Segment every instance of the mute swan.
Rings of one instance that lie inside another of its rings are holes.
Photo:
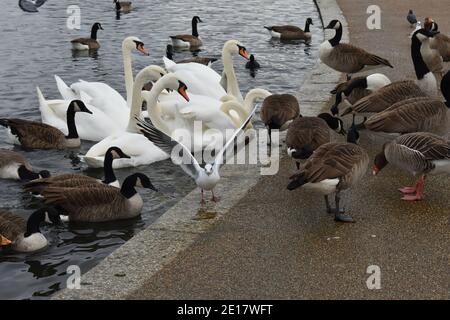
[[[107,149],[112,146],[116,146],[122,149],[125,153],[131,157],[130,159],[117,159],[113,164],[113,168],[119,168],[146,165],[169,158],[168,155],[157,147],[137,131],[136,123],[136,119],[140,117],[140,113],[142,102],[141,89],[146,82],[157,80],[161,75],[164,70],[157,66],[149,66],[140,71],[137,76],[134,85],[133,103],[131,108],[127,130],[107,137],[98,143],[91,147],[82,160],[90,167],[102,167],[104,155]],[[180,81],[172,74],[169,74],[164,76],[155,83],[149,94],[151,98],[146,102],[150,111],[157,106],[157,100],[160,93],[167,88],[175,90],[187,100],[189,99],[186,93],[186,85]]]
[[[238,54],[249,60],[249,55],[245,47],[238,40],[229,40],[224,44],[222,52],[222,57],[224,68],[222,79],[217,72],[206,66],[196,63],[188,63],[178,64],[167,58],[163,57],[166,70],[170,72],[176,73],[177,77],[187,85],[191,94],[203,95],[217,99],[217,100],[228,93],[241,101],[243,100],[234,70],[232,56]],[[224,83],[225,89],[221,84]]]
[[[129,112],[127,106],[130,107],[131,105],[133,86],[133,77],[131,53],[134,49],[146,55],[150,55],[148,51],[144,46],[144,43],[137,37],[132,36],[124,39],[122,43],[122,49],[127,100],[125,101],[121,95],[114,89],[108,85],[100,82],[89,82],[80,80],[68,87],[61,78],[55,75],[58,89],[64,100],[81,99],[79,100],[88,99],[85,103],[90,104],[108,114],[121,125],[126,126],[127,121],[123,119],[123,115]]]

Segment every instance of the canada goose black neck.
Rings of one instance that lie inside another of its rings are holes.
[[[115,5],[116,11],[120,11],[121,10],[121,6],[119,1],[115,1]]]
[[[194,17],[192,20],[192,36],[197,37],[199,36],[198,32],[197,27],[198,22],[197,17]]]
[[[450,107],[450,71],[448,71],[444,76],[441,81],[441,91],[445,99],[446,99],[445,103],[449,109]]]
[[[97,40],[97,34],[99,27],[97,23],[96,23],[92,26],[91,33],[91,39],[96,40]]]
[[[344,92],[344,93],[346,96],[350,95],[352,91],[356,88],[360,88],[367,89],[368,85],[367,81],[367,77],[362,77],[364,78],[356,79],[351,82]]]
[[[168,59],[173,60],[173,49],[172,45],[167,45],[166,50],[166,56]]]
[[[104,163],[104,178],[103,183],[108,184],[113,182],[117,180],[116,175],[115,177],[114,171],[112,166],[113,160],[113,156],[112,152],[108,152],[105,154]]]
[[[307,19],[305,25],[305,30],[304,28],[305,33],[309,33],[310,31],[310,25],[311,23],[309,19]]]
[[[74,103],[71,103],[68,108],[67,111],[67,120],[68,134],[66,137],[66,139],[75,139],[79,138],[75,122],[75,107]]]
[[[22,180],[26,180],[27,181],[37,179],[39,178],[39,174],[31,171],[27,169],[25,165],[21,165],[18,170],[18,174],[20,179]]]
[[[40,233],[40,225],[44,220],[45,222],[45,209],[40,209],[31,214],[27,221],[26,233],[25,231],[24,237],[28,237],[33,234],[38,233]]]
[[[342,37],[342,31],[343,33],[342,25],[343,24],[339,23],[339,28],[337,29],[336,30],[335,36],[332,39],[328,40],[329,42],[332,46],[333,47],[337,46],[340,42]]]
[[[422,45],[419,39],[418,39],[415,34],[412,38],[411,45],[411,54],[413,62],[416,75],[419,80],[423,79],[425,75],[429,73],[430,71],[424,61],[420,51]]]
[[[133,174],[133,175],[127,177],[124,181],[120,191],[123,196],[128,199],[129,199],[134,196],[137,192],[135,188],[138,176],[137,174]]]

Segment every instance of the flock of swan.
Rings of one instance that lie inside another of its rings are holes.
[[[319,59],[330,67],[347,75],[347,81],[339,84],[332,93],[337,96],[330,113],[322,113],[315,117],[302,117],[297,97],[289,94],[274,94],[258,87],[242,95],[233,64],[233,55],[251,59],[244,45],[236,40],[226,41],[222,51],[223,74],[219,74],[209,67],[212,60],[173,62],[170,54],[173,48],[192,48],[202,45],[197,28],[200,18],[196,15],[192,20],[192,34],[171,36],[172,44],[163,60],[164,68],[156,65],[145,67],[133,79],[132,51],[150,54],[138,37],[127,37],[122,43],[126,98],[104,82],[79,81],[68,86],[60,77],[54,76],[61,99],[47,100],[38,87],[37,92],[42,123],[22,119],[0,118],[0,124],[6,128],[11,142],[28,149],[62,149],[79,147],[83,139],[96,142],[81,159],[90,167],[104,167],[104,180],[98,180],[84,175],[68,174],[53,176],[47,171],[36,172],[21,154],[8,150],[0,150],[0,178],[25,180],[24,190],[42,198],[45,207],[32,214],[27,221],[7,211],[0,211],[0,238],[3,244],[11,244],[16,251],[33,251],[43,248],[48,243],[38,228],[42,221],[57,223],[62,220],[96,222],[131,218],[140,214],[144,203],[135,187],[157,190],[148,177],[140,173],[131,174],[121,184],[115,176],[114,169],[146,165],[172,157],[174,148],[183,151],[183,161],[176,162],[199,186],[204,204],[204,190],[212,192],[212,201],[217,201],[214,188],[220,180],[220,169],[226,153],[240,133],[249,129],[259,101],[261,118],[271,135],[271,130],[287,130],[286,140],[287,154],[295,160],[298,171],[292,176],[287,188],[293,190],[300,187],[311,188],[324,196],[327,212],[334,213],[335,221],[354,222],[340,207],[340,193],[355,185],[365,174],[370,160],[367,151],[358,145],[359,128],[396,134],[395,139],[385,144],[374,160],[374,174],[390,163],[421,176],[415,187],[403,187],[404,200],[422,200],[425,175],[450,172],[450,144],[446,139],[433,133],[444,134],[450,130],[450,72],[438,79],[427,63],[430,54],[439,55],[442,62],[446,59],[436,47],[435,41],[448,41],[438,35],[437,26],[433,20],[413,33],[411,40],[411,57],[418,79],[392,82],[381,73],[353,77],[354,73],[376,67],[393,67],[387,60],[350,44],[341,42],[342,24],[337,20],[331,21],[326,28],[335,30],[335,37],[320,44]],[[272,37],[310,42],[312,19],[307,19],[305,30],[292,26],[266,26]],[[72,45],[77,51],[100,47],[96,37],[101,25],[97,23],[92,26],[91,37],[73,40]],[[192,155],[192,151],[212,146],[217,150],[214,160],[202,164]],[[345,98],[351,105],[341,115],[352,114],[354,119],[348,131],[339,117],[339,105]],[[181,129],[191,133],[189,139],[181,141],[173,136]],[[231,129],[235,133],[224,142],[215,135]],[[347,136],[347,142],[332,142],[332,132]],[[200,133],[193,129],[197,121],[202,123]],[[355,124],[355,116],[365,117],[360,125]],[[438,84],[446,101],[438,99]],[[335,206],[330,205],[330,195],[335,195]],[[142,107],[144,100],[147,106],[146,112]]]

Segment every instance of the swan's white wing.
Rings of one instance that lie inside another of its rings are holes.
[[[140,119],[141,118],[136,118],[137,122],[137,126],[141,128],[140,130],[144,136],[152,142],[158,147],[167,153],[172,156],[172,152],[175,147],[179,150],[183,152],[183,158],[181,162],[177,161],[177,164],[189,175],[196,180],[201,170],[202,170],[198,162],[192,155],[189,149],[182,144],[174,140],[169,136],[163,132],[159,130],[150,123]]]
[[[241,131],[242,130],[247,126],[254,114],[256,110],[258,105],[255,105],[252,111],[247,118],[245,122],[238,128],[219,152],[216,157],[214,162],[213,169],[214,171],[218,171],[218,170],[223,163],[223,159],[225,152],[228,148],[228,147],[234,143],[234,140]]]
[[[79,99],[79,97],[58,75],[54,75],[55,80],[57,85],[58,90],[60,93],[63,99],[68,100],[72,100]]]

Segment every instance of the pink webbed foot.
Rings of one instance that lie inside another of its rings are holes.
[[[398,189],[401,193],[408,194],[416,193],[417,191],[416,187],[404,187],[399,189]]]
[[[423,199],[423,196],[421,195],[417,195],[418,194],[414,195],[407,195],[402,197],[401,200],[410,201],[419,201]]]

